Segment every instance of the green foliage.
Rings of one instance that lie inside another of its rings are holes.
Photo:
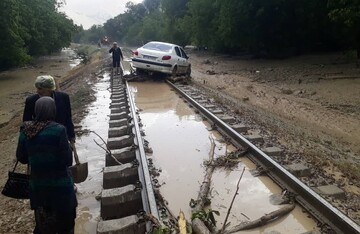
[[[329,15],[332,20],[343,22],[346,25],[350,27],[354,27],[358,26],[360,19],[360,2],[357,0],[329,0],[328,2],[328,6],[330,10]]]
[[[350,48],[357,49],[357,57],[360,58],[360,1],[356,0],[328,0],[329,15],[330,19],[339,24],[341,36],[341,41]]]
[[[219,211],[213,210],[211,209],[207,211],[203,210],[192,213],[191,220],[195,220],[193,219],[197,218],[201,220],[206,224],[204,225],[210,226],[208,225],[216,226],[216,220],[214,215],[215,213],[218,217],[220,215]]]
[[[73,40],[77,43],[87,44],[91,43],[92,44],[96,44],[98,43],[100,39],[104,37],[105,33],[104,27],[103,27],[99,25],[93,25],[91,28],[85,31],[81,28],[78,29],[79,31],[77,35],[74,37],[78,40],[77,41]]]
[[[76,51],[77,55],[81,60],[81,63],[84,64],[88,64],[90,62],[90,58],[89,54],[85,51]]]
[[[19,6],[19,2],[14,0],[2,0],[0,3],[0,46],[0,70],[2,70],[14,66],[18,65],[22,65],[30,60],[30,56],[28,55],[25,47],[25,43],[23,38],[25,33],[23,28],[20,24]]]
[[[315,51],[326,51],[340,49],[357,49],[360,53],[360,0],[319,0],[315,1],[301,0],[228,0],[224,1],[218,0],[144,0],[143,3],[136,4],[129,2],[125,12],[107,21],[103,27],[104,31],[98,34],[94,34],[91,29],[83,32],[82,41],[91,42],[92,35],[99,37],[101,33],[120,42],[131,45],[140,45],[152,40],[167,41],[181,45],[192,44],[202,47],[206,47],[216,51],[228,53],[249,53],[262,57],[271,57],[280,58]]]
[[[127,8],[126,12],[108,20],[103,26],[107,36],[111,38],[115,41],[124,41],[124,38],[133,38],[138,44],[137,37],[138,33],[140,33],[141,29],[142,20],[147,14],[147,10],[143,4],[135,4],[129,1],[126,5]]]
[[[159,9],[161,0],[144,0],[143,3],[146,8],[149,11],[147,12],[152,12]]]
[[[162,226],[157,228],[156,228],[153,230],[152,230],[151,234],[170,234],[171,232],[171,230],[166,226]]]
[[[0,52],[0,69],[5,69],[14,66],[21,65],[29,61],[33,55],[42,55],[51,53],[69,45],[75,28],[72,20],[68,19],[65,14],[58,12],[58,8],[62,3],[62,1],[52,0],[2,0],[0,3],[0,41],[1,45]]]
[[[172,18],[182,18],[187,12],[187,6],[188,0],[161,0],[161,7],[167,17]]]

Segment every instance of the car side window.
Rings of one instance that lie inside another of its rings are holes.
[[[180,48],[182,56],[180,56],[186,59],[188,59],[188,57],[185,52],[182,48]]]
[[[178,57],[182,57],[181,54],[179,47],[175,47],[175,50]]]

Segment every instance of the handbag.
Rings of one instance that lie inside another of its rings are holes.
[[[14,172],[17,166],[18,162],[17,160],[16,162],[13,170],[8,172],[8,179],[1,193],[5,196],[17,199],[29,199],[29,166],[26,174]]]

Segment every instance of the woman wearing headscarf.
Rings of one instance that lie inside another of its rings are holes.
[[[49,75],[43,75],[37,77],[35,81],[35,86],[37,90],[37,93],[30,96],[26,98],[24,111],[23,116],[23,121],[30,121],[35,119],[36,115],[34,111],[35,102],[41,97],[48,96],[54,99],[56,106],[57,112],[55,117],[55,121],[65,126],[67,131],[68,138],[71,143],[75,143],[74,125],[72,121],[72,117],[70,100],[69,95],[65,93],[60,91],[56,91],[56,85],[55,81],[53,77]]]
[[[77,201],[74,190],[73,181],[68,171],[68,167],[72,165],[72,154],[64,126],[58,123],[54,122],[56,114],[56,106],[54,100],[49,97],[41,97],[36,101],[34,110],[36,118],[32,121],[26,121],[21,126],[16,156],[19,161],[30,166],[30,203],[31,207],[35,212],[35,217],[36,225],[34,233],[39,234],[57,233],[66,234],[74,233]]]

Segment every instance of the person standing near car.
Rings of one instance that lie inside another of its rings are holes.
[[[50,97],[44,96],[35,101],[34,111],[35,115],[34,120],[25,122],[21,125],[19,139],[16,154],[17,160],[30,166],[30,177],[29,181],[30,189],[30,205],[35,214],[36,227],[33,233],[38,234],[58,233],[67,234],[73,234],[74,230],[76,214],[77,201],[74,189],[74,184],[68,169],[72,164],[72,154],[68,140],[65,127],[55,121],[57,111],[54,99]]]
[[[114,73],[116,67],[116,74],[120,74],[120,64],[121,58],[123,61],[123,55],[121,50],[119,46],[118,48],[117,42],[114,42],[112,47],[109,51],[109,53],[112,53],[113,65],[113,71]]]
[[[34,111],[35,103],[40,97],[47,96],[52,98],[55,102],[57,110],[55,120],[55,122],[59,123],[65,126],[67,135],[69,140],[71,144],[75,144],[75,138],[74,125],[72,121],[72,117],[70,100],[69,95],[65,93],[60,91],[56,91],[56,85],[55,81],[53,77],[49,75],[43,75],[37,77],[35,81],[35,86],[37,90],[37,93],[30,96],[26,98],[24,111],[23,116],[23,121],[31,121],[35,119],[36,115]]]

